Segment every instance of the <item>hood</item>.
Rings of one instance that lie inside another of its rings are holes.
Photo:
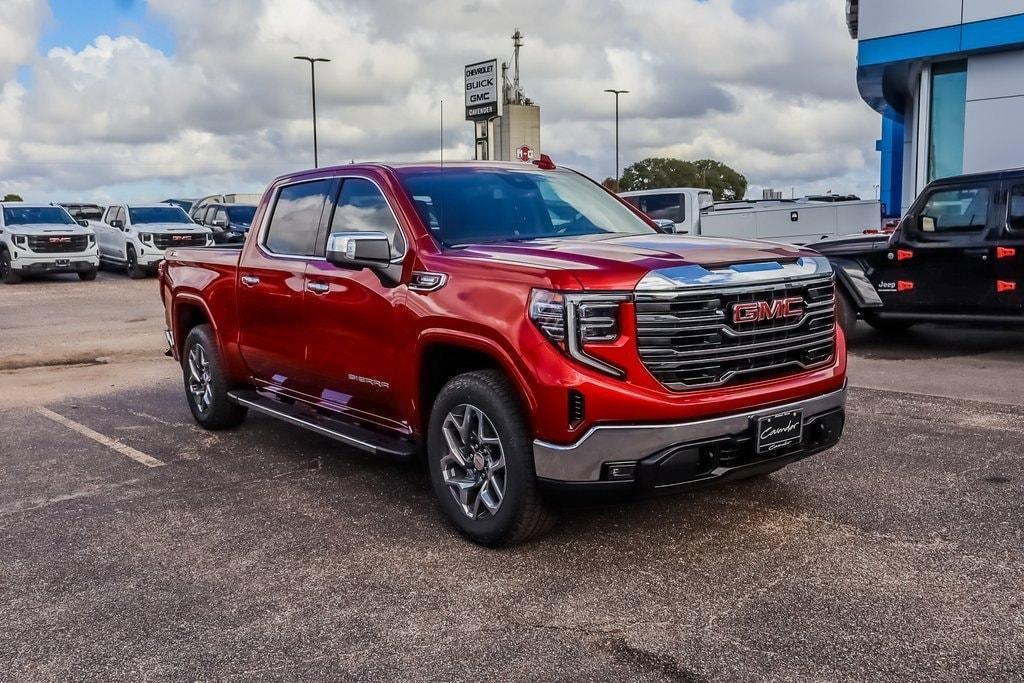
[[[133,227],[137,232],[148,233],[207,233],[211,230],[197,224],[169,223],[145,223],[133,225]]]
[[[814,251],[786,244],[719,238],[687,237],[659,234],[641,235],[591,236],[579,238],[549,238],[517,242],[505,242],[489,244],[473,244],[446,252],[450,256],[530,267],[542,270],[570,271],[585,289],[633,289],[638,281],[650,271],[692,265],[708,267],[760,262],[792,262],[802,256],[814,255]]]
[[[3,228],[12,234],[25,235],[56,234],[63,234],[67,235],[80,234],[92,235],[94,231],[90,228],[86,228],[76,223],[72,224],[56,224],[33,224],[29,225],[21,224],[7,226]]]

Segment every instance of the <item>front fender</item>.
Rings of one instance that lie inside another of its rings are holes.
[[[853,258],[832,257],[830,260],[837,276],[837,285],[843,289],[855,306],[859,309],[875,309],[883,307],[883,303],[876,290],[868,277],[862,264]]]

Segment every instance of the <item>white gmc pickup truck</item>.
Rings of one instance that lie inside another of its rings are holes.
[[[20,202],[0,202],[0,280],[7,284],[16,284],[26,275],[50,273],[76,272],[81,280],[95,280],[99,261],[95,236],[92,229],[74,220],[68,212],[60,206],[27,204]]]
[[[212,230],[196,224],[179,206],[167,204],[134,205],[116,204],[108,207],[101,222],[92,222],[99,243],[100,257],[103,263],[125,268],[130,278],[137,279],[147,277],[164,257],[165,250],[171,247],[192,247],[213,245]]]

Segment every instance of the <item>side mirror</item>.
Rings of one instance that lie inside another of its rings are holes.
[[[367,268],[385,268],[390,264],[391,256],[390,242],[384,232],[374,231],[363,232],[335,232],[330,235],[327,243],[326,260],[339,267],[358,269]]]
[[[120,219],[112,219],[109,224],[113,228],[123,230],[124,228],[124,221]]]
[[[76,222],[82,227],[88,228],[89,227],[89,223],[87,220],[83,219],[77,219]]]
[[[922,232],[935,232],[936,228],[936,222],[934,217],[926,215],[921,215],[919,218],[919,227]]]
[[[667,219],[653,219],[658,228],[659,232],[666,234],[676,234],[676,225],[674,221]]]

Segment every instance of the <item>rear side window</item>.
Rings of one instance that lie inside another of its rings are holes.
[[[927,234],[935,234],[973,232],[983,231],[986,226],[991,193],[987,187],[975,187],[935,191],[930,195],[925,205],[920,212],[918,227],[921,232]]]
[[[638,208],[652,219],[669,220],[678,223],[685,221],[684,197],[680,194],[658,194],[654,195],[643,195],[636,197]]]
[[[1008,219],[1007,223],[1010,230],[1016,232],[1024,232],[1024,185],[1015,185],[1011,189],[1009,194]]]
[[[362,231],[381,231],[389,238],[393,258],[405,253],[405,240],[392,211],[381,191],[370,181],[360,178],[348,178],[343,181],[331,224],[331,232]]]
[[[280,190],[273,210],[264,244],[270,252],[281,255],[312,256],[315,252],[315,245],[323,206],[332,184],[330,179],[285,186]]]

